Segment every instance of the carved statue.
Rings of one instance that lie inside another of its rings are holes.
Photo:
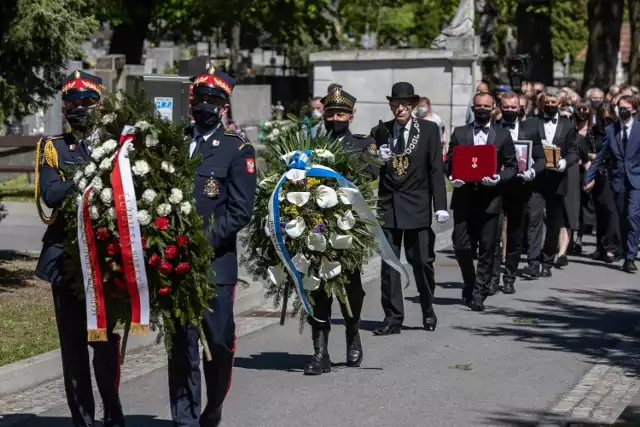
[[[494,0],[476,0],[475,11],[479,16],[479,24],[477,33],[480,37],[481,46],[485,54],[493,54],[493,36],[496,26],[498,11]]]
[[[447,27],[445,27],[437,38],[433,40],[431,47],[433,49],[446,49],[446,40],[449,38],[454,37],[475,36],[474,28],[475,10],[474,0],[461,0],[459,4],[454,17]]]

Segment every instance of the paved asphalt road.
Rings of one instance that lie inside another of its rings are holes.
[[[499,295],[488,299],[486,313],[475,313],[460,305],[461,276],[448,244],[448,232],[443,232],[436,267],[438,285],[436,307],[439,323],[437,331],[429,333],[421,329],[421,315],[414,284],[405,291],[406,327],[400,336],[374,337],[370,331],[379,326],[381,318],[378,262],[365,268],[366,295],[362,336],[365,354],[361,368],[345,368],[344,329],[336,306],[330,345],[331,360],[338,364],[331,373],[316,377],[303,376],[301,372],[311,352],[310,332],[308,326],[300,336],[297,321],[291,320],[283,327],[274,324],[276,319],[257,312],[239,318],[239,335],[232,388],[225,404],[223,427],[297,427],[301,425],[369,427],[456,426],[531,426],[553,406],[567,401],[564,397],[589,371],[617,361],[609,350],[619,347],[620,338],[633,331],[639,319],[638,276],[627,275],[610,266],[601,265],[584,258],[572,258],[572,264],[563,271],[555,270],[552,279],[517,282],[515,296]],[[162,348],[153,348],[148,354],[130,355],[121,387],[123,404],[131,427],[170,427],[166,367]],[[60,380],[33,391],[0,399],[1,426],[12,424],[21,427],[62,427],[69,423]],[[613,402],[611,412],[619,414],[629,398]],[[637,360],[636,354],[627,348],[623,360]],[[634,368],[625,370],[625,377],[635,379],[637,372]]]

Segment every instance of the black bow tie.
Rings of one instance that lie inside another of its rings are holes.
[[[545,123],[552,122],[554,124],[558,123],[557,122],[557,118],[549,118],[545,117],[544,119]]]
[[[474,133],[476,134],[479,132],[483,132],[486,134],[488,134],[489,130],[489,126],[486,126],[474,125]]]
[[[516,123],[511,123],[503,122],[503,127],[506,128],[512,129],[514,130],[516,126]]]

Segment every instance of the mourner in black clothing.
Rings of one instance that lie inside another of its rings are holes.
[[[446,192],[443,171],[442,153],[438,126],[433,122],[412,118],[412,111],[419,99],[410,83],[400,82],[393,85],[391,97],[387,97],[395,120],[381,123],[370,131],[379,146],[378,156],[385,162],[380,171],[379,198],[378,211],[383,222],[382,226],[388,242],[399,258],[403,240],[408,263],[412,266],[422,311],[424,328],[431,331],[436,329],[437,319],[432,305],[435,286],[434,264],[435,259],[434,234],[431,227],[433,206],[437,222],[444,222],[448,220]],[[400,274],[383,262],[381,272],[382,304],[385,316],[385,326],[375,331],[376,335],[399,334],[405,318]]]
[[[481,183],[466,183],[457,179],[451,181],[454,188],[451,204],[454,216],[453,242],[456,258],[460,266],[465,286],[463,290],[463,302],[474,311],[484,311],[483,302],[490,293],[490,284],[493,270],[496,235],[503,198],[499,183],[506,183],[515,177],[517,172],[517,163],[514,144],[510,132],[502,127],[490,122],[491,112],[494,107],[494,99],[489,93],[477,93],[473,100],[474,123],[453,129],[445,166],[445,173],[451,178],[454,148],[459,145],[481,145],[492,144],[496,146],[497,156],[497,169],[493,177],[484,177]],[[478,241],[479,252],[477,270],[473,265],[472,242]]]

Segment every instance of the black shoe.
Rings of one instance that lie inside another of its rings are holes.
[[[432,314],[426,317],[423,322],[424,329],[427,331],[435,331],[435,330],[437,326],[437,318],[434,312]]]
[[[219,427],[222,419],[222,406],[218,406],[215,410],[210,411],[206,407],[200,419],[199,423],[200,427]]]
[[[567,258],[564,254],[563,256],[558,257],[557,261],[556,259],[555,267],[559,269],[564,267],[568,266],[569,263]]]
[[[488,296],[492,296],[497,294],[500,290],[500,278],[499,276],[496,278],[492,278],[490,285],[489,292]]]
[[[353,325],[347,325],[346,336],[346,346],[347,350],[346,359],[346,365],[349,367],[359,367],[363,359],[363,351],[360,337],[359,332],[359,324]]]
[[[485,307],[482,301],[476,300],[472,300],[468,306],[472,311],[477,312],[481,312],[485,311]]]
[[[379,336],[383,336],[396,334],[400,334],[401,332],[401,327],[399,326],[385,325],[384,327],[377,329],[373,331],[373,334]]]
[[[530,264],[526,266],[521,270],[521,274],[525,277],[531,279],[535,279],[539,277],[540,277],[540,267],[536,266]]]
[[[321,331],[317,329],[312,330],[312,335],[314,350],[314,354],[304,370],[304,375],[320,375],[331,371],[331,363],[327,347],[329,331]]]
[[[121,407],[118,402],[116,405],[109,410],[105,409],[104,414],[103,423],[105,427],[125,427],[125,421],[123,412]]]
[[[572,248],[571,253],[574,255],[578,255],[579,257],[582,253],[582,244],[576,243],[575,243]]]
[[[513,283],[505,283],[503,287],[501,289],[502,293],[507,294],[515,294],[515,288]]]
[[[540,277],[548,278],[553,276],[549,267],[543,267],[541,268]]]
[[[589,258],[596,261],[605,261],[606,257],[606,253],[597,249],[592,253],[588,255]]]
[[[612,255],[605,254],[602,259],[604,262],[608,264],[616,262],[621,258],[621,256],[616,254]]]
[[[637,266],[636,266],[634,261],[632,260],[625,260],[625,261],[622,267],[622,271],[629,273],[633,273],[637,272]]]

